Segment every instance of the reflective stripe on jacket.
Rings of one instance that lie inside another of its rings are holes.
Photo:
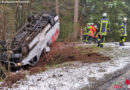
[[[127,28],[126,23],[122,23],[121,25],[120,36],[127,36]]]

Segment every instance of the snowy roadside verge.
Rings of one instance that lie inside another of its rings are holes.
[[[107,80],[112,78],[111,75],[117,75],[119,71],[119,74],[122,73],[121,69],[128,68],[127,66],[129,66],[130,62],[130,57],[128,53],[130,50],[130,43],[127,43],[127,46],[121,47],[118,46],[113,43],[109,43],[104,45],[107,47],[111,47],[114,49],[111,51],[107,51],[101,52],[105,54],[106,53],[110,55],[113,55],[114,58],[110,61],[99,63],[94,63],[90,64],[88,63],[74,62],[67,66],[62,67],[60,68],[50,69],[44,72],[42,72],[38,74],[30,76],[26,76],[26,79],[24,80],[19,81],[15,84],[14,84],[12,88],[9,89],[22,90],[59,90],[79,90],[85,87],[86,88],[92,89],[93,85],[97,82],[104,79],[101,78],[105,78]],[[101,82],[105,82],[105,79],[104,81]],[[126,70],[122,71],[125,72],[125,71]],[[5,89],[7,89],[6,86]],[[114,73],[116,74],[113,74]]]

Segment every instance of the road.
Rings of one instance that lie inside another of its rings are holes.
[[[100,90],[130,90],[130,65],[127,65],[126,68],[123,68],[118,76],[114,78],[112,78],[112,80],[107,81],[107,82],[97,88]]]
[[[124,74],[115,78],[112,78],[114,79],[107,82],[101,86],[98,87],[99,90],[130,90],[129,86],[126,84],[126,81],[127,79],[130,85],[130,70],[129,70]]]

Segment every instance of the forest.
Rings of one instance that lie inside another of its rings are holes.
[[[128,17],[128,26],[127,24],[128,35],[127,40],[130,40],[130,32],[129,28],[130,22],[129,23],[130,13],[130,0],[79,0],[77,10],[78,8],[78,17],[77,28],[75,31],[74,24],[74,19],[75,13],[74,15],[75,7],[75,1],[77,0],[25,0],[23,1],[28,1],[30,2],[22,3],[2,3],[2,0],[0,2],[0,39],[2,40],[6,40],[14,35],[15,32],[22,26],[27,22],[27,19],[30,14],[34,14],[39,12],[48,10],[49,11],[55,12],[56,5],[56,1],[58,1],[58,13],[60,17],[60,25],[61,29],[60,34],[59,41],[79,41],[80,39],[80,29],[88,23],[93,23],[97,24],[99,20],[102,16],[103,11],[104,12],[108,13],[108,17],[110,20],[110,31],[107,37],[107,41],[119,41],[120,37],[120,25],[122,22],[123,17]],[[9,1],[13,1],[15,0],[7,0]],[[21,0],[17,0],[15,1],[20,1]]]

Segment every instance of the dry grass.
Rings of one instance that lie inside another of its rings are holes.
[[[25,74],[23,71],[22,71],[15,73],[11,73],[6,77],[5,82],[6,85],[10,86],[17,82],[18,81],[25,78],[26,75]]]
[[[5,76],[7,76],[9,72],[8,71],[0,62],[0,71],[2,71]]]
[[[36,68],[31,68],[29,71],[30,76],[31,75],[45,71],[47,69],[40,67],[34,67]]]

